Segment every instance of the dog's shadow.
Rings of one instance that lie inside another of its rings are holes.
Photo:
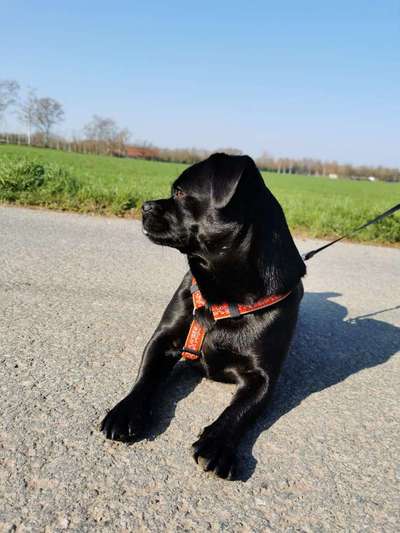
[[[167,380],[156,394],[154,401],[154,406],[152,412],[152,419],[149,431],[146,436],[148,440],[153,440],[159,435],[166,431],[175,415],[176,408],[179,401],[186,397],[193,391],[203,378],[196,366],[182,360],[177,363]]]
[[[321,391],[343,381],[348,377],[360,371],[386,362],[399,348],[399,328],[385,322],[371,318],[386,310],[381,310],[363,316],[345,320],[348,309],[330,299],[340,296],[338,293],[324,292],[322,293],[306,293],[302,301],[296,334],[284,365],[271,402],[267,410],[245,436],[239,449],[240,461],[238,479],[245,481],[250,478],[255,469],[257,462],[252,453],[253,447],[259,435],[270,427],[281,417],[296,407],[311,394]],[[175,413],[175,409],[179,400],[190,394],[202,378],[191,365],[179,364],[163,390],[163,395],[154,414],[157,421],[149,437],[153,438],[167,429]]]
[[[386,310],[381,310],[362,317],[346,318],[348,309],[330,299],[341,296],[339,293],[325,292],[321,293],[306,293],[302,301],[296,333],[292,346],[285,362],[270,405],[266,413],[246,435],[240,448],[241,457],[239,479],[245,481],[250,478],[255,469],[257,461],[252,454],[252,450],[259,435],[273,425],[277,420],[296,407],[311,394],[321,391],[343,381],[350,376],[360,371],[386,362],[399,348],[399,328],[385,322],[371,318]]]

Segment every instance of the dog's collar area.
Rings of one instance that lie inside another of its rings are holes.
[[[283,294],[266,296],[258,300],[252,304],[230,304],[228,303],[208,306],[212,314],[215,321],[228,318],[234,318],[239,316],[257,311],[257,310],[271,306],[286,298],[292,292],[290,291]],[[202,347],[206,333],[206,329],[194,318],[191,324],[184,347],[179,351],[184,359],[191,360],[197,360],[203,356]],[[192,280],[191,291],[193,303],[193,315],[196,310],[206,306],[206,302],[201,293],[194,277]]]

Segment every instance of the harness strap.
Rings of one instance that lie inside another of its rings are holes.
[[[200,358],[202,345],[205,337],[206,331],[204,327],[195,319],[193,319],[188,333],[184,348],[183,348],[181,353],[182,357],[188,360],[196,360]]]
[[[228,304],[212,305],[209,307],[215,321],[223,319],[237,317],[241,315],[250,313],[273,305],[287,297],[292,292],[290,291],[280,295],[273,295],[264,297],[252,304]],[[180,351],[183,358],[189,360],[198,360],[202,355],[202,347],[206,333],[206,329],[201,325],[199,321],[194,318],[191,324],[184,347]],[[207,305],[198,287],[196,280],[193,277],[191,288],[194,312],[199,309]]]

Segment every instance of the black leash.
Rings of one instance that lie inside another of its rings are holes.
[[[338,238],[329,243],[318,248],[310,251],[302,255],[302,260],[306,261],[311,258],[316,254],[321,251],[345,238],[346,238],[363,229],[370,225],[375,223],[393,214],[400,209],[400,203],[388,210],[361,226],[356,228],[350,232],[345,235]]]

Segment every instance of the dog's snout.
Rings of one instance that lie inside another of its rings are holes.
[[[148,202],[144,202],[142,206],[142,211],[143,213],[147,213],[153,210],[154,210],[155,206],[156,206],[156,202],[152,201],[146,201]]]

